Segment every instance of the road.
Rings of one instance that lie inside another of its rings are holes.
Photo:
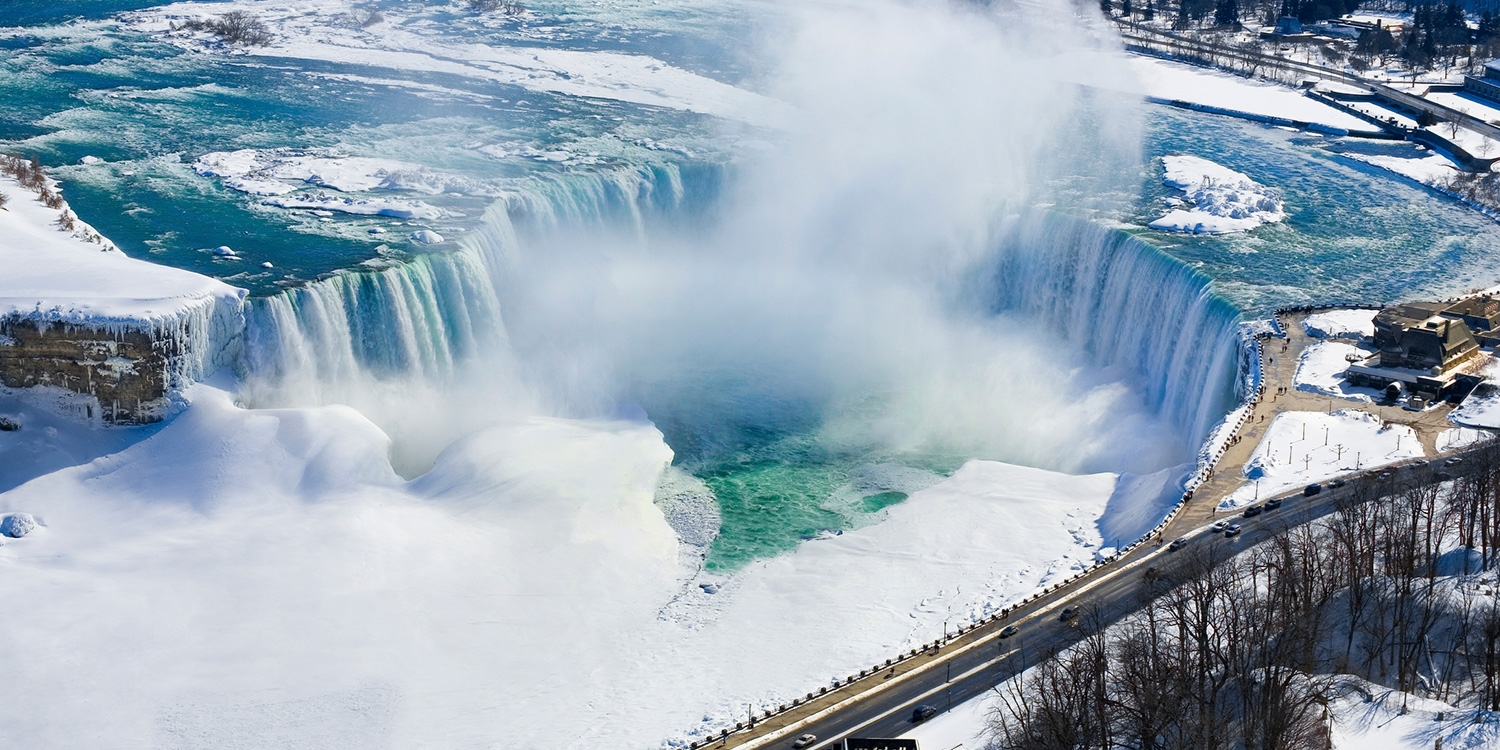
[[[1356,491],[1353,480],[1349,485],[1307,498],[1298,493],[1283,494],[1284,506],[1252,518],[1238,518],[1244,531],[1230,540],[1203,527],[1186,533],[1188,544],[1178,552],[1149,546],[1128,557],[1107,573],[1061,590],[1012,612],[1006,621],[991,624],[942,647],[941,652],[914,663],[866,677],[852,687],[864,687],[860,697],[849,697],[830,709],[812,705],[757,724],[758,733],[736,733],[707,747],[788,748],[796,736],[811,732],[820,739],[811,748],[834,750],[845,737],[898,737],[913,730],[912,713],[916,707],[929,703],[941,712],[983,694],[1050,651],[1065,648],[1083,638],[1085,629],[1059,620],[1063,605],[1079,605],[1090,627],[1107,626],[1133,613],[1147,600],[1181,578],[1180,568],[1201,564],[1203,552],[1213,561],[1225,559],[1269,538],[1278,531],[1329,515],[1337,509],[1339,501]],[[1396,470],[1415,479],[1431,471],[1424,466],[1402,465]],[[1007,624],[1017,625],[1019,632],[1009,638],[999,638],[999,630]],[[1154,566],[1159,583],[1149,585],[1143,572]]]
[[[1303,499],[1299,492],[1288,494],[1283,508],[1241,521],[1245,529],[1239,537],[1226,540],[1206,530],[1219,514],[1217,503],[1245,482],[1241,469],[1277,414],[1286,411],[1322,411],[1334,408],[1357,408],[1414,428],[1430,456],[1438,455],[1437,437],[1447,426],[1447,404],[1417,414],[1394,407],[1332,399],[1295,390],[1294,377],[1299,354],[1316,341],[1304,334],[1304,313],[1277,316],[1286,338],[1264,340],[1261,350],[1265,394],[1237,433],[1241,439],[1228,447],[1194,497],[1163,533],[1164,540],[1184,536],[1191,540],[1185,551],[1171,552],[1164,547],[1142,545],[1088,576],[1070,582],[1008,612],[1004,619],[989,621],[939,645],[931,643],[921,654],[906,654],[824,693],[810,693],[785,709],[695,746],[721,748],[788,748],[796,737],[809,732],[820,739],[809,747],[833,749],[848,736],[897,737],[912,729],[911,716],[917,706],[927,704],[943,711],[982,694],[1045,652],[1065,647],[1081,638],[1080,630],[1057,619],[1064,605],[1079,604],[1094,624],[1110,624],[1130,614],[1142,603],[1144,569],[1154,567],[1170,582],[1175,566],[1206,545],[1217,554],[1233,554],[1269,537],[1276,529],[1313,520],[1334,511],[1336,500],[1352,490],[1357,477],[1373,473],[1373,469],[1351,476],[1350,486]],[[999,636],[1005,626],[1014,625],[1021,631],[1008,639]],[[1401,468],[1412,476],[1427,469]]]
[[[1145,25],[1116,19],[1123,41],[1148,49],[1163,47],[1168,54],[1190,58],[1197,57],[1212,61],[1232,60],[1250,68],[1252,72],[1260,69],[1286,71],[1297,75],[1336,81],[1361,89],[1396,106],[1414,113],[1428,113],[1438,122],[1453,122],[1492,139],[1500,140],[1500,127],[1465,113],[1383,83],[1366,79],[1343,71],[1250,50],[1223,46],[1204,40],[1190,38]]]

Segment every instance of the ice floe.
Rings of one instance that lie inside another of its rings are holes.
[[[1170,155],[1162,158],[1165,169],[1164,183],[1184,191],[1194,205],[1191,209],[1175,209],[1149,224],[1152,229],[1199,234],[1217,234],[1248,231],[1266,223],[1277,222],[1284,218],[1282,199],[1277,190],[1260,185],[1246,175],[1200,157],[1184,155]]]

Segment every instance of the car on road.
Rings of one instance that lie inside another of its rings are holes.
[[[924,704],[914,708],[912,716],[912,723],[918,723],[931,718],[937,714],[937,710],[933,705]]]
[[[1148,582],[1156,580],[1159,576],[1158,569],[1154,566],[1150,566],[1145,569],[1143,577]]]
[[[1318,495],[1323,489],[1320,484],[1314,483],[1305,487],[1303,491],[1303,495],[1308,497]]]
[[[1011,637],[1019,632],[1019,628],[1014,625],[1008,625],[999,632],[999,637],[1003,639]]]
[[[1408,465],[1413,469],[1423,467],[1427,465],[1429,461],[1422,459],[1418,459],[1412,462]]]
[[[1248,518],[1254,517],[1259,515],[1263,512],[1261,506],[1253,505],[1243,511],[1243,517]]]
[[[810,733],[798,736],[793,742],[791,747],[795,750],[802,750],[811,746],[817,742],[817,736]]]
[[[1282,506],[1283,500],[1279,498],[1274,498],[1267,501],[1263,506],[1265,510],[1275,510]]]
[[[1214,523],[1211,528],[1213,532],[1221,532],[1229,525],[1229,521],[1226,519],[1224,520],[1220,520]]]
[[[1444,462],[1444,465],[1450,467],[1459,466],[1462,462],[1462,458],[1457,456],[1446,459]]]
[[[1186,537],[1180,537],[1169,544],[1168,549],[1170,551],[1176,551],[1187,545],[1188,541]]]
[[[1077,605],[1067,607],[1061,612],[1059,620],[1066,622],[1075,619],[1078,615],[1080,609]]]
[[[1238,523],[1234,523],[1225,528],[1224,535],[1227,538],[1231,538],[1238,535],[1241,531],[1242,526]]]
[[[1328,482],[1327,487],[1331,490],[1340,488],[1346,485],[1346,481],[1342,479],[1336,479]]]

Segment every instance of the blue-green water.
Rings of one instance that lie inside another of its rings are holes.
[[[54,171],[78,214],[133,255],[223,278],[263,298],[332,274],[393,267],[430,249],[407,239],[412,231],[429,228],[453,239],[475,230],[488,206],[504,201],[524,232],[590,222],[631,226],[639,234],[709,222],[734,161],[767,136],[748,126],[682,110],[546,92],[449,73],[192,51],[116,19],[116,13],[163,4],[138,0],[50,3],[27,0],[0,6],[0,151],[36,155]],[[1148,109],[1145,162],[1136,193],[1059,175],[1051,188],[1062,210],[1089,211],[1121,225],[1211,278],[1214,290],[1250,314],[1287,304],[1350,299],[1373,302],[1444,294],[1500,281],[1500,225],[1444,197],[1337,154],[1341,148],[1402,149],[1403,145],[1351,145],[1189,111]],[[727,405],[724,392],[712,391],[700,405],[684,401],[680,391],[631,394],[660,426],[682,465],[705,481],[719,499],[725,521],[708,563],[724,570],[785,551],[813,534],[860,525],[973,456],[1027,461],[1019,449],[990,454],[962,445],[902,449],[833,432],[830,424],[859,413],[821,393],[786,393]],[[751,14],[710,5],[633,3],[591,12],[556,4],[534,4],[524,19],[492,23],[411,3],[373,2],[361,6],[452,28],[458,36],[493,44],[647,55],[716,81],[743,85],[757,74],[743,44],[757,29]],[[441,191],[369,191],[353,194],[423,202],[447,212],[441,219],[407,220],[277,208],[194,171],[193,162],[209,152],[278,148],[325,151],[418,167]],[[1204,156],[1284,191],[1288,219],[1244,235],[1193,237],[1146,230],[1173,192],[1160,184],[1159,156],[1173,152]],[[206,249],[232,245],[243,260],[222,259]],[[1173,454],[1186,461],[1194,447],[1185,440]]]

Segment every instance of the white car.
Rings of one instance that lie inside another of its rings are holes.
[[[1224,530],[1229,524],[1229,520],[1219,520],[1213,524],[1211,528],[1213,532],[1220,532]]]
[[[795,750],[801,750],[810,747],[817,742],[817,738],[815,734],[808,733],[798,737],[793,741],[792,746]]]

